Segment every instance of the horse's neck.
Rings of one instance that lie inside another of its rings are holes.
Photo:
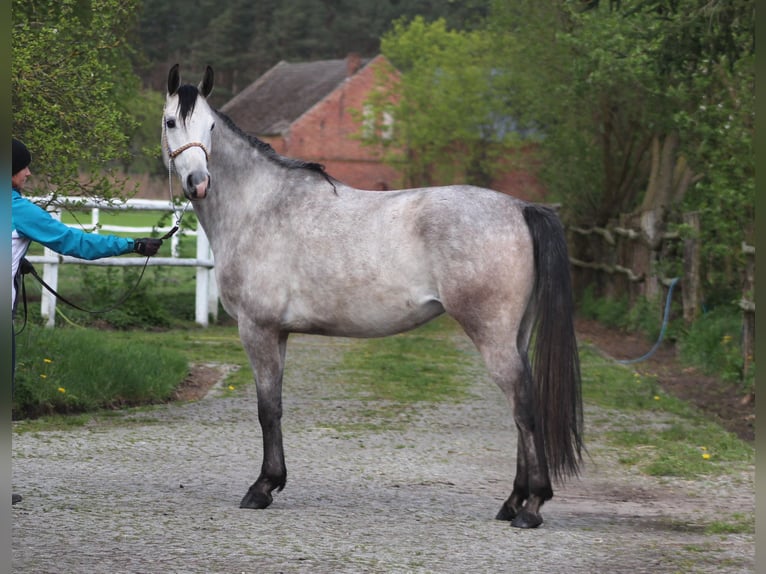
[[[258,153],[249,143],[228,134],[222,141],[213,141],[213,149],[218,151],[212,153],[210,167],[212,184],[210,194],[194,206],[197,216],[214,249],[216,245],[235,240],[234,235],[257,224],[259,215],[268,203],[270,195],[277,192],[280,167],[265,158],[261,161],[257,161]]]

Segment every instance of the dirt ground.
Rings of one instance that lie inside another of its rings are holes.
[[[514,572],[642,574],[736,574],[755,571],[755,535],[748,530],[709,532],[707,526],[745,521],[755,508],[754,470],[748,466],[729,474],[686,479],[651,477],[619,462],[620,452],[594,435],[588,443],[589,457],[580,477],[557,486],[554,498],[543,507],[544,525],[535,531],[521,531],[494,519],[514,476],[516,435],[504,396],[491,381],[468,338],[455,334],[455,342],[465,353],[467,398],[391,410],[384,400],[371,403],[344,391],[347,376],[339,366],[346,353],[355,351],[354,341],[324,337],[294,336],[288,349],[283,421],[289,482],[267,511],[239,510],[238,501],[257,475],[261,452],[256,397],[251,384],[231,394],[222,388],[230,365],[212,364],[196,368],[180,393],[182,400],[144,409],[130,409],[95,418],[83,426],[37,431],[20,421],[14,422],[12,487],[25,498],[13,506],[12,571],[25,574],[446,574],[470,572]],[[597,424],[614,414],[586,405],[586,418]]]

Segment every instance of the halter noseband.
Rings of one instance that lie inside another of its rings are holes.
[[[174,159],[184,151],[192,147],[198,147],[202,149],[204,153],[207,160],[209,160],[209,153],[206,147],[202,143],[198,142],[190,142],[183,145],[174,151],[170,150],[169,143],[168,146],[168,152],[170,160]]]

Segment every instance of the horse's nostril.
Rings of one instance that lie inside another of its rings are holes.
[[[194,172],[189,174],[186,181],[186,193],[191,198],[204,198],[207,192],[210,180],[208,175],[206,173]]]

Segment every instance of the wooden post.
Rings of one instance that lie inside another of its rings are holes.
[[[740,305],[743,311],[743,331],[742,335],[743,375],[747,375],[754,356],[755,324],[755,304],[753,300],[755,289],[755,247],[742,243],[742,249],[746,259],[743,284],[743,293]]]
[[[696,319],[700,308],[700,255],[699,242],[700,220],[698,211],[683,214],[683,222],[692,229],[691,236],[684,240],[684,273],[682,284],[683,314],[685,323],[689,325]]]
[[[207,328],[209,320],[209,306],[210,302],[209,291],[209,284],[211,276],[207,268],[199,266],[196,272],[195,316],[195,322]],[[201,225],[198,225],[197,231],[196,252],[196,257],[198,261],[210,259],[210,248],[209,241]]]

